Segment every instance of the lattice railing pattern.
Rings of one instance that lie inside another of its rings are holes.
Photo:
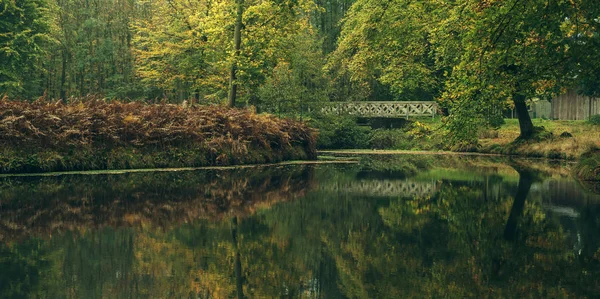
[[[436,181],[427,182],[407,180],[358,180],[360,181],[347,182],[343,183],[322,185],[320,189],[325,191],[329,191],[339,193],[349,193],[372,196],[393,196],[408,197],[433,195],[438,192]]]
[[[385,102],[333,102],[322,105],[321,112],[325,114],[346,114],[364,117],[398,117],[421,116],[435,116],[437,111],[437,103],[432,101],[389,101]]]

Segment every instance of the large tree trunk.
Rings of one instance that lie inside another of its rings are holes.
[[[237,0],[237,14],[235,23],[234,38],[234,45],[235,49],[233,61],[231,68],[230,77],[229,99],[228,103],[229,107],[234,107],[235,105],[237,94],[237,85],[236,80],[237,66],[238,58],[240,54],[241,42],[241,29],[242,23],[243,7],[244,3],[243,0]]]
[[[534,127],[532,121],[528,112],[525,100],[526,99],[524,95],[517,94],[513,96],[514,104],[518,119],[520,128],[520,134],[519,139],[528,139],[534,136]]]

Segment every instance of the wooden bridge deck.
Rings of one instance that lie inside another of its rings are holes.
[[[436,102],[432,101],[371,101],[367,102],[331,102],[323,105],[321,112],[325,114],[347,114],[362,117],[384,117],[393,118],[404,117],[429,116],[433,117],[436,115],[438,107]]]

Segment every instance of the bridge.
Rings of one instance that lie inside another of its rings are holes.
[[[348,193],[369,196],[402,197],[431,196],[438,192],[437,181],[390,180],[360,180],[358,181],[346,182],[331,184],[324,184],[320,186],[319,190],[340,193]]]
[[[333,102],[325,103],[321,108],[321,112],[325,114],[344,114],[353,115],[361,117],[376,117],[391,118],[425,116],[435,117],[438,107],[436,102],[432,101],[369,101],[367,102]]]

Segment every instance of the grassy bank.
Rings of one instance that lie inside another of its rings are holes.
[[[481,148],[477,150],[481,152],[554,159],[576,160],[577,164],[573,168],[573,174],[582,181],[600,181],[600,125],[584,121],[565,121],[534,119],[534,125],[542,127],[552,134],[540,140],[513,142],[519,135],[519,128],[518,121],[510,119],[495,132],[487,133],[490,138],[480,138]]]
[[[146,104],[138,102],[126,103],[116,101],[108,102],[101,100],[74,101],[70,103],[37,101],[33,103],[14,101],[5,98],[0,100],[0,173],[119,169],[138,168],[189,167],[265,163],[316,158],[316,134],[313,129],[300,122],[238,109],[230,109],[219,106],[202,106],[186,107],[168,104]]]
[[[553,135],[545,139],[536,141],[516,143],[512,142],[519,136],[519,128],[518,121],[514,119],[507,119],[505,124],[496,131],[486,131],[481,133],[479,141],[481,145],[480,152],[498,153],[531,157],[535,157],[556,158],[574,160],[580,159],[582,155],[589,152],[595,148],[600,146],[600,126],[589,123],[585,121],[566,121],[535,119],[533,121],[534,125],[543,127]]]
[[[582,155],[574,169],[574,173],[583,181],[593,181],[600,182],[600,149],[597,149],[586,153]]]
[[[464,151],[465,148],[452,143],[447,140],[441,119],[423,118],[410,120],[402,128],[388,129],[370,129],[369,127],[359,126],[350,118],[337,118],[330,120],[313,122],[320,130],[318,145],[321,150],[334,149],[372,149],[395,150],[424,151]],[[482,129],[479,133],[479,147],[468,147],[470,151],[486,153],[557,159],[577,160],[583,155],[600,146],[600,126],[584,121],[554,121],[538,119],[533,120],[535,126],[543,126],[549,133],[546,139],[527,142],[514,143],[519,135],[519,127],[517,119],[506,119],[504,124],[498,129]]]
[[[402,128],[388,129],[373,129],[363,126],[358,126],[353,118],[343,117],[328,117],[331,119],[314,119],[312,124],[320,129],[318,147],[322,150],[340,149],[385,150],[373,153],[383,153],[387,150],[416,152],[423,151],[446,151],[463,152],[467,151],[488,154],[493,154],[578,161],[578,166],[574,168],[574,172],[581,180],[600,181],[600,125],[589,121],[563,121],[536,119],[532,120],[535,126],[544,128],[547,133],[544,137],[536,140],[515,142],[520,133],[518,121],[514,119],[505,119],[505,123],[497,129],[481,129],[478,138],[478,146],[466,146],[449,142],[445,135],[446,131],[440,118],[427,118],[413,119],[405,123]]]

